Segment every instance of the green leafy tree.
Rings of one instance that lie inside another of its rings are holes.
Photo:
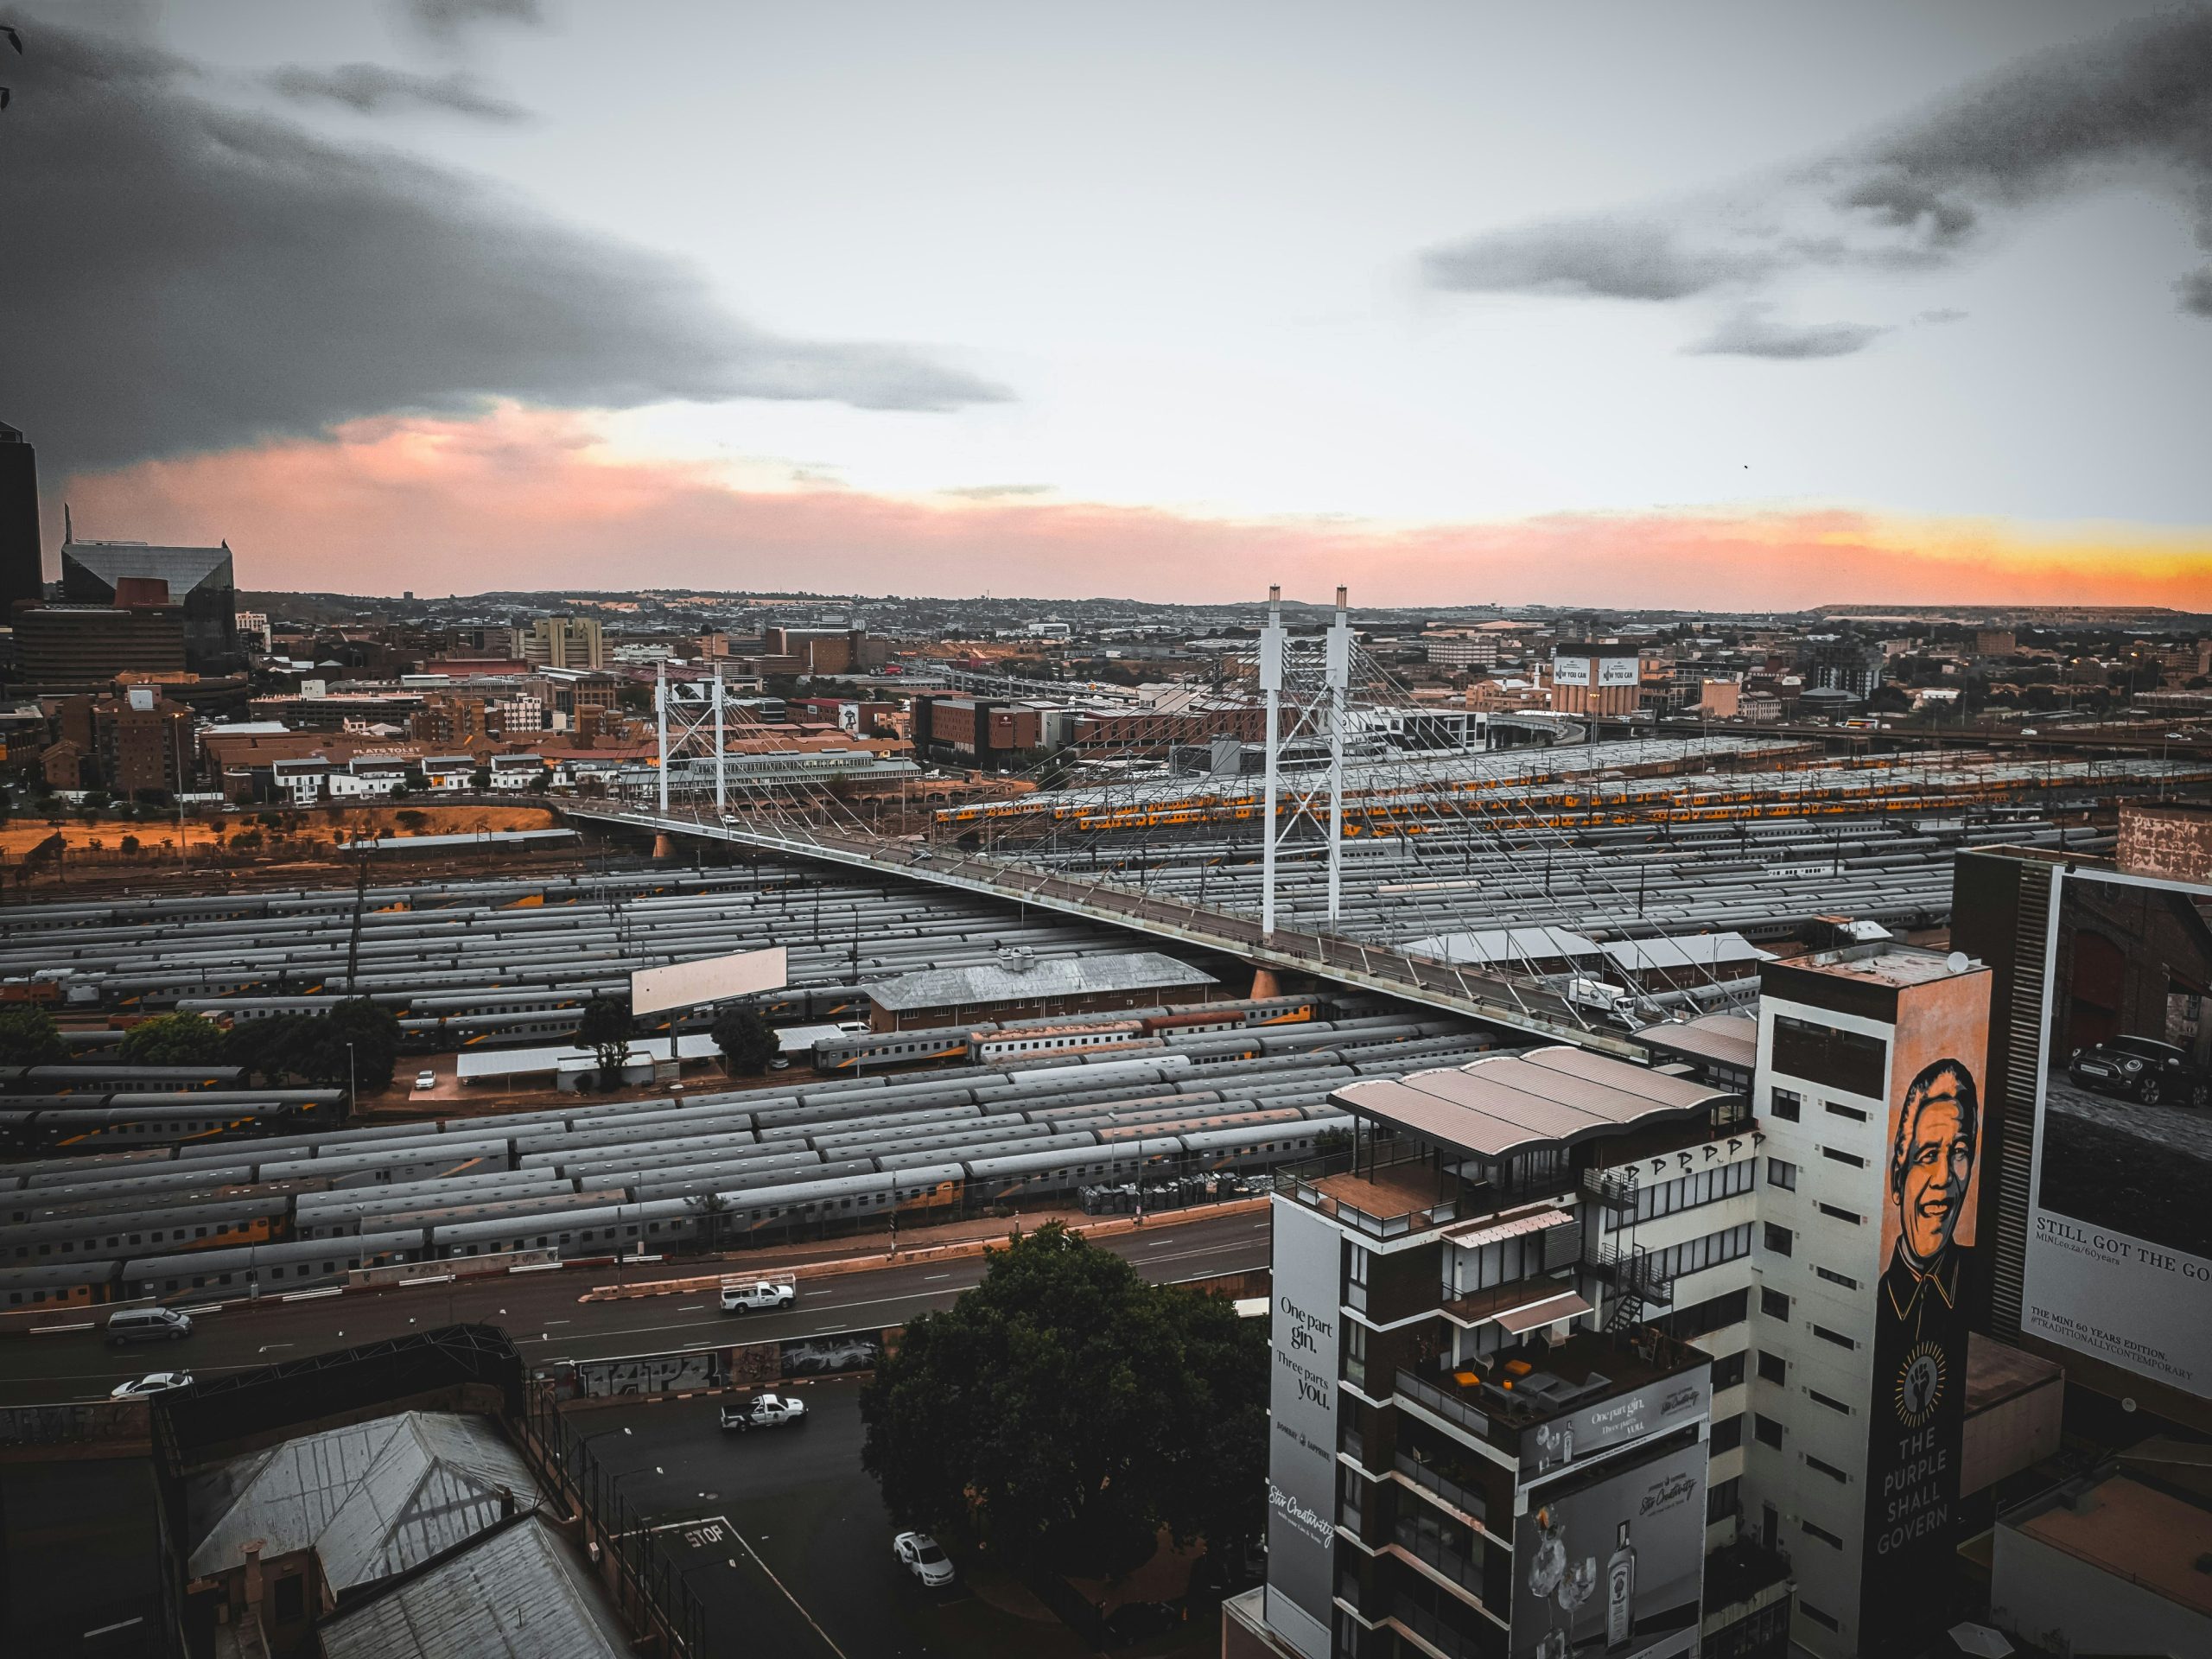
[[[593,1050],[598,1059],[601,1087],[613,1088],[619,1081],[632,1041],[632,1014],[626,999],[610,996],[596,996],[587,1001],[581,1011],[577,1035],[577,1045]]]
[[[213,1020],[194,1013],[177,1013],[146,1020],[127,1033],[119,1045],[120,1058],[125,1065],[156,1066],[196,1066],[225,1063],[226,1033]]]
[[[773,1031],[755,1010],[741,1005],[723,1009],[714,1020],[709,1032],[733,1075],[755,1076],[763,1075],[779,1051],[779,1042]]]
[[[945,1530],[972,1527],[1008,1562],[1114,1575],[1148,1557],[1163,1528],[1182,1544],[1198,1539],[1228,1560],[1255,1541],[1265,1522],[1267,1338],[1256,1322],[1238,1319],[1229,1300],[1146,1281],[1128,1262],[1052,1223],[989,1253],[984,1281],[947,1310],[912,1320],[861,1396],[865,1467],[880,1482],[886,1503],[899,1523]]]
[[[399,1020],[391,1010],[365,997],[353,997],[337,1004],[320,1023],[325,1027],[322,1059],[328,1082],[334,1085],[348,1078],[347,1045],[353,1048],[351,1077],[359,1088],[381,1091],[390,1086],[399,1053]]]
[[[60,1063],[68,1052],[53,1016],[45,1007],[33,1004],[0,1005],[0,1065],[42,1065]]]
[[[277,1085],[290,1077],[308,1075],[322,1024],[319,1016],[297,1012],[238,1022],[226,1035],[223,1054],[224,1062],[239,1066],[249,1081],[257,1073],[266,1085]]]

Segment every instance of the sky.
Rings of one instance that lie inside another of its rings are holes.
[[[66,499],[80,535],[232,543],[243,586],[376,593],[664,586],[1217,601],[1351,587],[1356,601],[1793,608],[1834,602],[2212,602],[2212,5],[1999,0],[1527,4],[748,4],[732,0],[197,0],[188,5],[21,0],[22,54],[0,48],[0,415],[38,444],[52,548]]]

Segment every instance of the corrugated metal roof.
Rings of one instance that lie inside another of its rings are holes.
[[[1404,951],[1452,963],[1490,963],[1587,958],[1599,953],[1600,947],[1589,938],[1567,929],[1547,925],[1529,925],[1441,933],[1407,941],[1401,947]]]
[[[241,1564],[245,1545],[263,1539],[267,1557],[312,1547],[334,1591],[376,1581],[461,1543],[501,1518],[500,1487],[506,1487],[520,1507],[534,1507],[538,1493],[521,1456],[480,1418],[414,1411],[307,1436],[226,1464],[203,1490],[213,1513],[190,1557],[192,1576],[210,1576]]]
[[[1773,954],[1760,949],[1735,931],[1610,941],[1599,947],[1612,963],[1628,972],[1669,971],[1773,959]]]
[[[1682,1115],[1722,1096],[1722,1091],[1585,1051],[1558,1045],[1516,1055],[1491,1055],[1460,1066],[1413,1072],[1400,1078],[1369,1078],[1334,1090],[1331,1102],[1485,1157],[1498,1158],[1548,1141],[1571,1141],[1630,1128],[1653,1116]]]
[[[931,970],[906,976],[867,987],[871,1001],[893,1012],[1217,983],[1214,976],[1181,961],[1156,953],[1137,952],[1120,955],[1039,958],[1019,969],[996,963]]]
[[[532,1517],[506,1529],[425,1573],[321,1624],[316,1632],[327,1659],[616,1659],[626,1651],[610,1630],[611,1614],[542,1519]]]

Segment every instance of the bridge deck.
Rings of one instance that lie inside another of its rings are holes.
[[[1618,1033],[1593,1029],[1580,1009],[1547,989],[1407,954],[1391,948],[1316,931],[1281,929],[1265,935],[1257,918],[1103,881],[1066,876],[899,842],[799,825],[766,826],[716,819],[702,809],[644,810],[569,802],[562,809],[569,818],[633,831],[734,842],[780,856],[829,862],[882,874],[1007,899],[1240,957],[1258,966],[1295,971],[1480,1020],[1528,1035],[1640,1060],[1644,1052]]]

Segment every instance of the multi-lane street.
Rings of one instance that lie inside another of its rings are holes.
[[[982,1277],[981,1256],[958,1256],[810,1279],[804,1262],[794,1267],[799,1298],[789,1312],[730,1316],[706,1293],[606,1301],[578,1300],[592,1286],[711,1270],[670,1263],[621,1274],[586,1269],[505,1274],[486,1279],[226,1306],[198,1317],[194,1334],[180,1343],[113,1349],[104,1342],[105,1308],[57,1309],[49,1318],[10,1325],[35,1333],[0,1340],[0,1404],[19,1405],[105,1396],[116,1384],[154,1370],[183,1370],[207,1377],[461,1321],[503,1327],[531,1363],[671,1351],[742,1340],[784,1339],[894,1325],[949,1302]],[[1247,1209],[1226,1215],[1157,1221],[1098,1241],[1156,1281],[1179,1281],[1250,1270],[1268,1264],[1268,1217]]]

